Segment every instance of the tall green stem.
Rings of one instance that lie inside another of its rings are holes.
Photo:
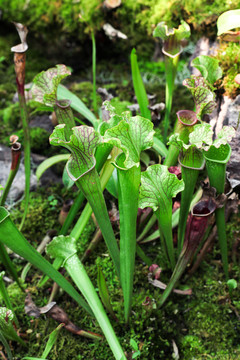
[[[123,154],[119,156],[117,161],[118,169],[117,167],[118,175],[118,199],[120,223],[120,268],[121,282],[124,298],[124,311],[126,324],[128,321],[131,309],[133,286],[133,281],[135,264],[136,242],[136,231],[138,207],[139,188],[141,177],[141,170],[140,166],[134,166],[129,169],[123,169],[124,165],[125,155]]]
[[[165,144],[167,139],[167,135],[169,128],[170,115],[172,106],[172,100],[174,88],[174,83],[176,75],[178,61],[179,59],[179,55],[178,55],[173,58],[169,56],[165,55],[165,75],[166,79],[165,98],[165,104],[166,106],[164,120],[164,132],[163,137]]]
[[[0,200],[0,206],[4,206],[7,196],[11,187],[13,181],[15,177],[19,167],[20,162],[21,148],[21,144],[17,142],[16,143],[12,145],[11,150],[12,159],[10,172],[1,197]]]
[[[61,229],[59,233],[59,235],[66,235],[68,230],[72,223],[85,198],[81,191],[80,191],[75,200],[73,204]],[[99,148],[98,148],[96,152],[95,159],[96,157],[96,168],[98,172],[101,170],[107,159],[111,151],[112,147],[107,146],[103,146]],[[104,190],[105,187],[106,185],[103,187],[102,179],[101,181],[101,185]]]
[[[80,178],[76,182],[77,186],[80,188],[84,195],[87,199],[94,213],[99,226],[101,230],[107,246],[114,263],[117,272],[120,277],[120,269],[119,250],[109,218],[108,213],[103,195],[99,178],[96,169],[94,168],[86,175]]]
[[[2,196],[0,200],[0,206],[4,206],[5,202],[13,181],[19,168],[21,151],[21,144],[17,142],[16,143],[12,145],[11,150],[12,159],[10,172],[6,183],[4,189]],[[3,244],[0,243],[0,259],[5,268],[7,269],[22,290],[22,287],[19,281],[18,276],[16,269],[9,256]]]
[[[172,269],[174,269],[175,265],[175,260],[173,243],[172,230],[172,201],[168,201],[168,200],[164,203],[162,203],[160,208],[156,211],[155,212],[155,216],[156,214],[158,220],[160,233],[160,237],[162,244],[162,249],[169,261]]]
[[[203,152],[206,160],[206,166],[209,178],[210,185],[215,188],[218,194],[224,193],[225,180],[226,176],[226,165],[230,157],[231,153],[231,148],[228,143],[227,145],[222,145],[218,148],[211,146],[209,150]],[[228,257],[227,240],[226,231],[225,210],[225,206],[216,210],[216,220],[218,236],[222,259],[224,272],[227,279],[229,278],[228,269]]]
[[[24,93],[22,94],[18,91],[20,103],[20,110],[24,135],[24,155],[25,177],[25,202],[24,211],[21,223],[19,227],[20,232],[22,228],[27,214],[29,201],[30,197],[30,184],[31,172],[30,165],[31,159],[30,154],[31,156],[30,141],[30,133],[28,125],[28,116],[26,102]]]
[[[25,81],[25,70],[26,56],[26,52],[15,52],[14,55],[15,70],[16,76],[17,88],[19,100],[20,112],[22,123],[23,130],[24,134],[24,155],[25,177],[25,202],[24,211],[21,223],[19,227],[20,231],[22,228],[27,214],[30,195],[30,178],[31,174],[30,165],[31,158],[30,157],[30,133],[28,123],[28,115],[26,102],[24,89]]]
[[[97,102],[96,85],[96,43],[95,38],[94,31],[91,32],[92,46],[92,68],[93,86],[93,106],[95,114],[97,113]]]

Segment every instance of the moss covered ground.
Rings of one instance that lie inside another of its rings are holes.
[[[158,309],[158,302],[161,296],[161,290],[150,285],[147,280],[148,268],[138,257],[137,261],[134,284],[134,292],[132,313],[129,325],[125,326],[122,319],[123,299],[118,280],[104,244],[102,242],[94,253],[89,258],[86,264],[87,271],[96,288],[97,266],[100,266],[106,279],[113,307],[119,322],[112,320],[113,326],[124,348],[130,356],[133,350],[129,344],[131,339],[135,340],[140,351],[140,360],[174,359],[173,355],[174,351],[173,342],[176,344],[180,358],[185,360],[204,359],[234,360],[240,358],[240,325],[239,321],[240,305],[240,291],[239,286],[230,294],[222,271],[218,247],[216,243],[213,252],[209,254],[196,273],[190,277],[186,275],[181,281],[180,288],[192,288],[193,293],[190,297],[172,294],[167,303],[162,309]],[[58,216],[63,200],[69,197],[70,192],[58,187],[41,189],[31,194],[30,211],[23,229],[24,234],[33,246],[37,246],[48,229],[59,229]],[[20,291],[15,283],[8,286],[8,291],[20,322],[20,331],[28,347],[27,351],[15,343],[10,344],[16,360],[26,356],[41,357],[44,348],[49,335],[57,326],[56,322],[43,316],[38,319],[27,316],[24,312],[24,302],[26,294]],[[63,360],[94,359],[98,360],[113,359],[111,351],[104,340],[95,342],[72,334],[62,329],[59,337],[48,357],[48,360]],[[60,291],[54,300],[67,312],[70,319],[81,329],[102,333],[96,321],[79,308],[68,296]],[[43,306],[47,303],[51,289],[51,280],[42,288],[38,288],[38,282],[41,277],[40,273],[32,268],[29,273],[24,286],[32,295],[33,299],[38,306]],[[162,281],[167,283],[170,276],[169,272],[165,271],[159,241],[144,246],[144,250],[152,259],[153,263],[163,264]],[[79,241],[79,257],[83,253],[95,230],[95,226],[92,219]],[[235,241],[236,231],[240,228],[240,216],[234,215],[228,225],[228,236],[230,247]],[[238,280],[240,275],[239,258],[237,255],[235,262],[230,264],[230,277]],[[15,207],[12,213],[13,220],[17,223],[20,219],[23,204]],[[25,262],[15,259],[19,273]]]

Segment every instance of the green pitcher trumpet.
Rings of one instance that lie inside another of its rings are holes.
[[[205,165],[205,161],[201,151],[194,147],[189,147],[188,149],[180,153],[179,160],[181,167],[182,178],[185,184],[185,188],[181,194],[181,203],[179,220],[178,231],[178,255],[181,252],[183,245],[187,220],[191,202],[198,177],[199,171],[203,169]]]
[[[210,185],[215,188],[218,194],[224,193],[224,189],[226,176],[226,165],[230,158],[231,154],[231,147],[227,144],[223,144],[218,148],[213,145],[210,147],[208,151],[203,151],[203,154],[206,160],[206,164],[207,172],[209,177]],[[215,213],[216,217],[217,230],[223,265],[224,272],[227,279],[229,278],[228,271],[228,255],[227,240],[225,222],[225,205],[224,207],[216,209]]]
[[[187,144],[189,140],[189,134],[193,131],[194,127],[194,126],[198,121],[197,115],[194,111],[188,110],[181,110],[176,113],[177,115],[177,121],[175,126],[174,133],[178,133],[180,138],[183,142]],[[164,162],[164,165],[169,166],[167,167],[173,166],[176,164],[179,154],[179,149],[177,149],[175,145],[170,144],[168,154]]]
[[[163,44],[162,51],[165,56],[165,72],[166,80],[165,101],[166,105],[164,121],[164,140],[166,143],[167,134],[169,126],[169,122],[172,105],[172,100],[174,88],[174,83],[176,75],[179,57],[183,49],[181,44],[182,40],[188,38],[191,34],[189,25],[185,21],[181,21],[181,23],[177,29],[169,29],[167,25],[163,22],[159,23],[153,33],[153,36],[161,38],[163,40]]]

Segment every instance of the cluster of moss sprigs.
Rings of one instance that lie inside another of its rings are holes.
[[[239,0],[217,0],[213,2],[198,0],[190,0],[186,1],[178,0],[167,1],[163,0],[133,0],[123,1],[120,7],[112,11],[108,11],[104,8],[102,0],[81,0],[81,2],[69,0],[58,0],[50,2],[47,0],[40,1],[34,0],[26,4],[26,0],[3,0],[1,6],[3,13],[3,18],[7,20],[10,18],[28,25],[34,31],[41,32],[41,35],[47,37],[48,35],[47,29],[51,28],[55,33],[56,37],[59,36],[59,31],[64,31],[68,33],[82,35],[93,28],[99,30],[105,22],[111,23],[129,36],[129,40],[132,47],[132,41],[135,37],[135,44],[139,42],[139,34],[142,40],[147,31],[150,36],[152,29],[158,22],[163,21],[170,22],[175,25],[179,23],[180,19],[184,19],[196,28],[203,25],[210,25],[213,30],[217,17],[223,12],[232,9],[236,9],[239,4]]]
[[[180,358],[187,360],[209,358],[223,360],[237,360],[240,355],[238,347],[239,339],[239,321],[233,309],[232,304],[239,309],[239,289],[234,290],[231,303],[229,299],[227,287],[222,274],[216,264],[210,264],[204,263],[198,273],[187,281],[187,285],[193,289],[192,297],[172,294],[166,306],[161,310],[156,307],[163,291],[147,283],[148,268],[137,261],[134,284],[133,309],[129,327],[124,326],[122,316],[122,296],[118,281],[113,270],[113,266],[110,258],[105,256],[106,249],[103,243],[98,250],[98,256],[97,265],[100,265],[104,273],[112,300],[113,306],[120,323],[110,319],[121,344],[127,352],[131,353],[130,339],[134,339],[137,343],[141,352],[140,360],[171,360],[173,351],[172,340],[174,340],[179,350]],[[105,340],[96,342],[73,335],[62,329],[57,341],[49,355],[49,360],[68,360],[91,359],[104,360],[113,358],[111,351]],[[26,315],[18,313],[22,327],[22,332],[28,332],[28,354],[18,347],[14,349],[16,355],[35,356],[41,356],[49,334],[56,328],[57,324],[52,320],[41,318],[30,323],[29,319]],[[63,308],[75,324],[85,330],[101,333],[99,326],[95,320],[89,316],[81,309],[66,295],[56,297],[57,304]],[[42,307],[46,301],[46,289],[39,289],[38,293],[32,283],[33,298]],[[96,280],[97,268],[93,257],[91,262],[86,264],[86,268],[96,287]],[[231,275],[238,279],[240,274],[237,266]],[[161,280],[167,282],[169,278],[164,272]]]
[[[226,95],[233,98],[240,94],[240,85],[234,81],[235,77],[239,72],[240,66],[240,48],[238,43],[228,42],[230,43],[222,43],[216,57],[219,61],[219,65],[220,65],[223,71],[224,77],[219,81],[220,88],[222,87],[224,90]]]
[[[189,279],[182,279],[181,283],[193,289],[193,296],[171,295],[166,305],[161,309],[157,308],[162,291],[147,282],[148,267],[142,264],[137,257],[134,284],[134,291],[132,312],[129,327],[123,325],[123,296],[110,258],[103,240],[95,253],[91,256],[86,264],[86,269],[96,288],[97,266],[101,267],[107,283],[114,310],[120,322],[111,321],[120,342],[129,355],[132,351],[129,340],[134,339],[139,347],[141,360],[171,360],[173,351],[172,339],[176,343],[181,358],[185,360],[210,358],[221,360],[238,360],[240,355],[239,344],[239,333],[240,327],[238,316],[240,310],[239,293],[239,288],[234,289],[230,298],[222,269],[219,263],[211,258],[219,259],[219,249],[208,256],[207,262],[203,262],[197,273]],[[60,188],[56,187],[52,190],[48,189],[40,190],[38,195],[33,193],[31,197],[30,208],[31,216],[27,217],[24,233],[29,238],[39,239],[49,227],[57,227],[57,219],[62,195],[69,196]],[[11,285],[9,292],[17,311],[21,327],[21,333],[28,333],[28,351],[17,346],[12,349],[16,357],[31,356],[40,357],[42,353],[49,335],[57,326],[56,322],[42,317],[31,322],[29,317],[24,314],[23,305],[24,297],[15,286]],[[94,342],[69,333],[63,328],[57,341],[48,357],[49,360],[76,360],[91,359],[104,360],[113,358],[111,351],[105,340]],[[102,333],[95,319],[90,317],[67,296],[60,293],[56,298],[57,304],[66,311],[70,319],[81,329]],[[37,305],[42,306],[46,304],[50,285],[49,281],[44,289],[35,288],[40,277],[34,276],[31,283],[28,287]],[[90,220],[85,232],[79,240],[79,249],[80,255],[85,250],[94,230],[94,225]],[[239,223],[239,216],[236,216],[228,227],[228,237],[232,243],[235,235],[234,231]],[[240,276],[240,267],[236,265],[232,268],[230,276],[236,279]],[[167,283],[171,274],[164,271],[161,275],[161,280]],[[162,258],[161,254],[152,261],[162,265]],[[154,252],[159,253],[159,246],[154,245]],[[146,251],[153,252],[148,244]],[[15,221],[18,214],[13,215]],[[55,202],[53,196],[57,193],[61,195],[55,195]]]
[[[62,185],[58,185],[60,184],[47,188],[39,188],[37,192],[30,192],[30,200],[28,213],[22,231],[24,235],[34,243],[38,242],[43,239],[46,234],[48,230],[53,229],[59,230],[60,226],[58,219],[59,213],[64,200],[61,194],[62,189]],[[14,222],[17,223],[21,221],[21,219],[25,203],[24,199],[16,208],[11,211],[11,216]]]

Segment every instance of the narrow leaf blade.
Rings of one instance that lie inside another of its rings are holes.
[[[137,59],[136,51],[134,48],[131,53],[131,62],[132,76],[134,89],[137,99],[138,103],[140,107],[141,115],[146,118],[150,120],[151,120],[151,113],[148,107],[149,104],[146,92],[138,66]]]

